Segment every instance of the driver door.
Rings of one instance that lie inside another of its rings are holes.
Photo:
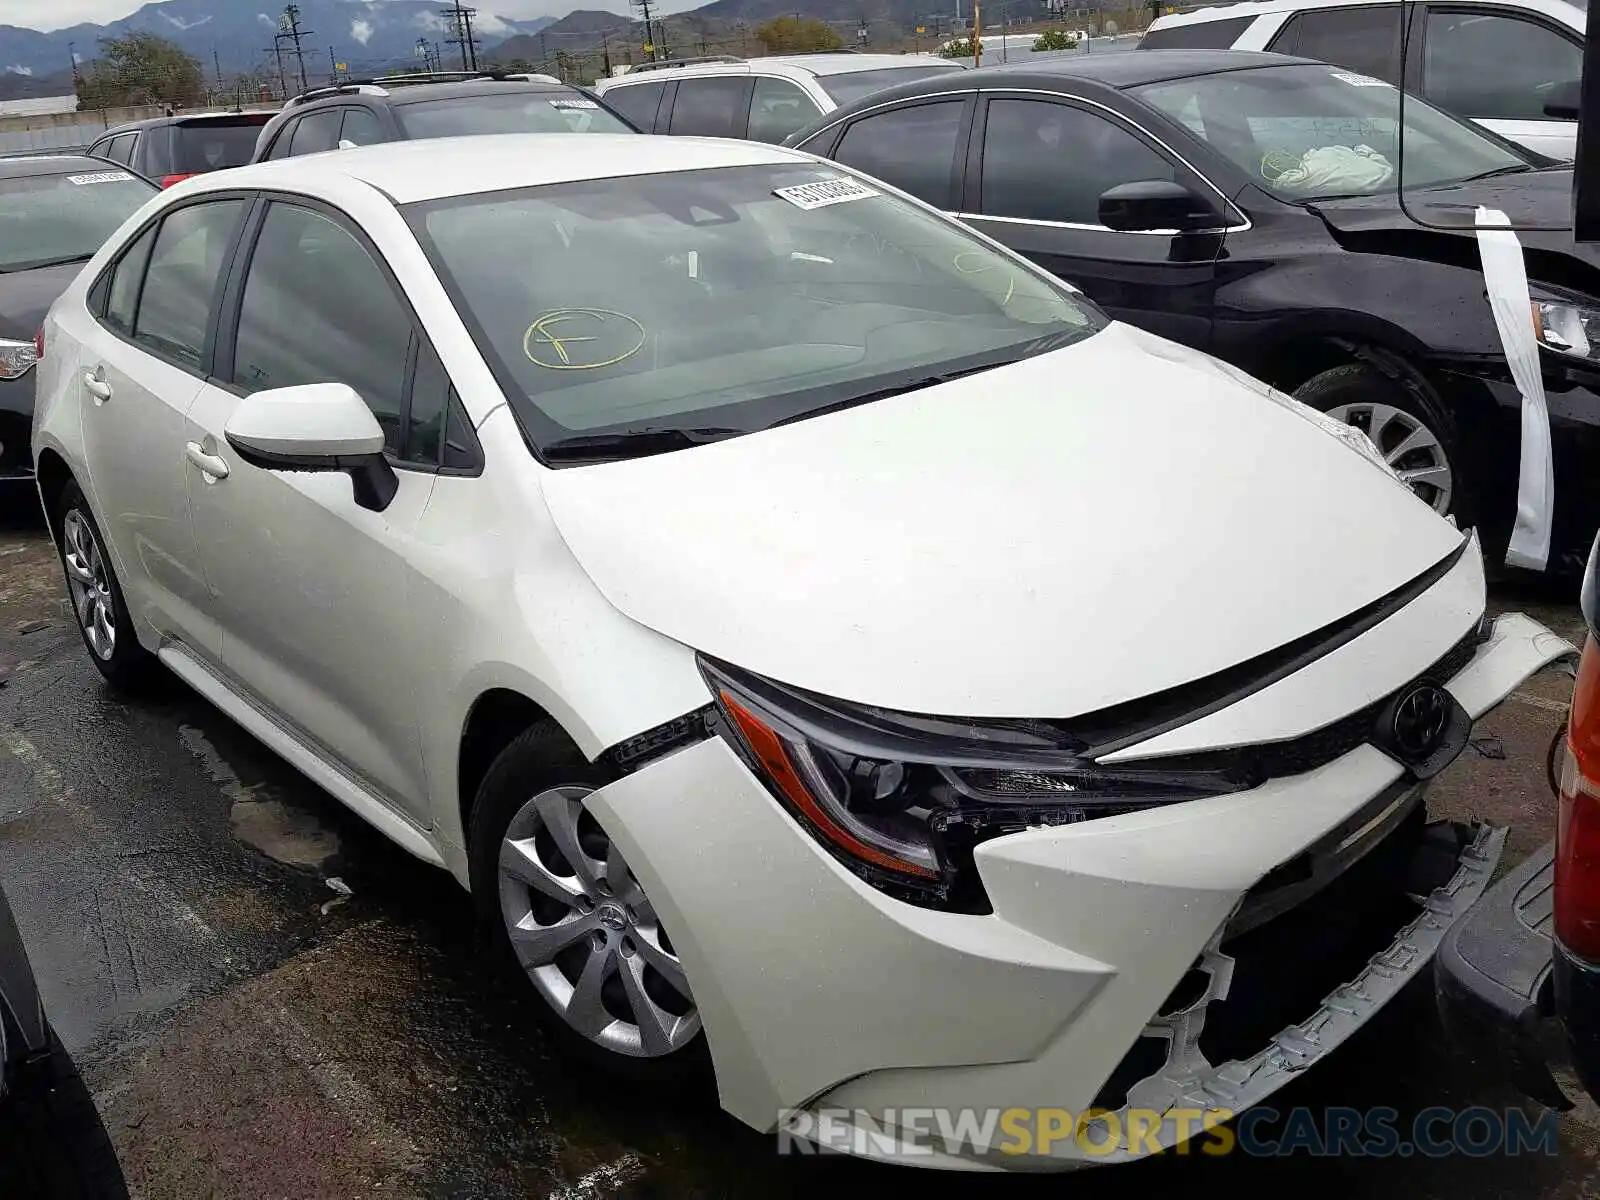
[[[253,219],[247,270],[228,287],[214,373],[189,410],[187,434],[193,524],[213,608],[223,628],[223,665],[232,683],[305,743],[425,827],[428,815],[416,706],[419,632],[407,604],[415,531],[433,491],[448,380],[377,252],[340,214],[307,201],[273,200]],[[243,397],[257,390],[317,382],[345,382],[361,395],[386,433],[386,452],[398,475],[398,493],[382,513],[356,505],[348,475],[269,470],[244,462],[228,442],[223,428]]]

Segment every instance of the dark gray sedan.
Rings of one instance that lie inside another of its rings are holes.
[[[158,190],[152,183],[113,163],[81,154],[0,159],[0,479],[32,477],[30,440],[34,390],[31,371],[42,350],[37,341],[46,311],[101,243]]]

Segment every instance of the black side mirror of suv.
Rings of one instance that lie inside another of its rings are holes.
[[[1102,192],[1098,202],[1099,222],[1111,230],[1126,232],[1150,232],[1161,231],[1188,232],[1216,229],[1226,223],[1214,206],[1182,184],[1164,180],[1148,180],[1120,184]]]

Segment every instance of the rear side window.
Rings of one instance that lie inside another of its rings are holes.
[[[1399,4],[1372,7],[1323,9],[1299,13],[1281,30],[1269,48],[1273,51],[1322,61],[1393,83],[1398,83],[1401,10]]]
[[[139,237],[120,259],[112,272],[105,314],[106,323],[126,334],[132,333],[140,288],[157,230],[153,227]]]
[[[657,112],[665,86],[664,81],[620,86],[609,89],[603,95],[604,101],[644,132],[651,132],[655,124]]]
[[[795,84],[787,80],[768,77],[756,77],[750,106],[747,137],[751,140],[777,144],[792,133],[815,120],[821,113],[815,102]]]
[[[395,454],[401,445],[404,384],[413,322],[382,271],[363,245],[347,229],[323,214],[292,204],[276,203],[269,209],[251,257],[237,325],[232,382],[249,391],[323,382],[344,382],[359,393],[384,430],[387,450]]]
[[[732,138],[742,136],[750,81],[749,77],[728,76],[679,80],[668,130],[671,135],[688,135]]]
[[[1229,49],[1256,18],[1240,17],[1219,20],[1180,24],[1146,32],[1138,45],[1138,49]]]
[[[288,152],[289,157],[332,150],[337,144],[342,113],[340,108],[331,108],[301,117],[292,135]]]
[[[345,111],[340,131],[340,146],[361,146],[380,143],[385,140],[379,123],[375,115],[364,107],[351,107]]]
[[[298,121],[288,121],[276,133],[265,157],[268,161],[286,158],[290,156],[293,137]]]
[[[251,160],[261,127],[266,122],[264,118],[257,121],[238,122],[226,121],[209,121],[179,126],[176,130],[175,173],[202,173],[246,164]]]
[[[137,137],[137,133],[127,133],[110,139],[108,143],[104,143],[99,153],[108,158],[126,165],[130,164],[133,150]]]
[[[859,120],[849,126],[833,157],[885,181],[937,207],[948,210],[955,209],[953,182],[955,159],[965,103],[965,99],[929,103],[893,110]]]
[[[153,350],[186,365],[199,366],[210,315],[223,264],[244,210],[244,200],[231,199],[182,207],[165,218],[158,230],[138,304],[133,337]]]

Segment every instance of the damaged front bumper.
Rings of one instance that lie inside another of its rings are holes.
[[[1260,1101],[1341,1043],[1429,962],[1451,921],[1482,893],[1501,851],[1500,832],[1423,826],[1422,786],[1376,746],[1363,744],[1320,767],[1242,792],[997,838],[978,846],[974,859],[994,911],[979,915],[929,910],[894,901],[861,881],[807,837],[724,743],[714,738],[669,755],[599,790],[589,799],[670,928],[702,1016],[724,1109],[756,1129],[778,1131],[791,1114],[866,1113],[874,1128],[844,1148],[909,1164],[983,1170],[1048,1170],[1138,1156],[1181,1140],[1180,1110],[1230,1114]],[[898,1139],[895,1113],[973,1114],[1052,1109],[1079,1115],[1095,1107],[1159,1113],[1161,1125],[1134,1146],[1090,1153],[1070,1135],[1037,1154],[974,1142],[931,1152],[921,1128],[914,1147]],[[1475,721],[1530,675],[1573,649],[1534,621],[1516,614],[1504,617],[1445,687]],[[1296,994],[1273,939],[1309,937],[1363,947],[1350,969],[1313,993]],[[1361,909],[1350,940],[1334,925],[1303,935],[1294,922],[1339,917]],[[1383,893],[1398,899],[1370,909],[1337,898],[1341,886],[1354,898]],[[1301,1006],[1284,1015],[1251,999],[1279,995]]]

